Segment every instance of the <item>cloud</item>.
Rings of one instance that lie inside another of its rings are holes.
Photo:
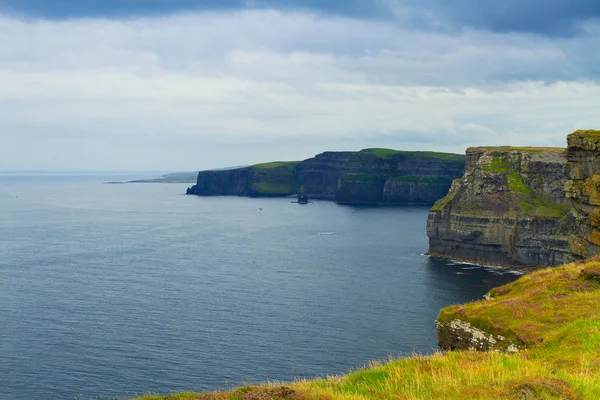
[[[600,18],[600,3],[596,0],[452,0],[309,0],[147,0],[4,0],[0,6],[0,11],[17,15],[63,19],[86,17],[115,18],[129,18],[153,16],[186,12],[207,12],[257,10],[278,10],[288,12],[303,12],[360,19],[394,21],[405,26],[427,30],[459,30],[467,28],[493,32],[525,32],[553,36],[569,36],[581,34],[584,23]]]
[[[505,0],[501,1],[491,0],[456,0],[452,1],[436,0],[420,0],[414,4],[422,10],[433,10],[434,15],[443,20],[449,25],[455,27],[468,27],[495,32],[523,32],[534,33],[552,36],[570,36],[580,34],[586,22],[600,18],[600,2],[593,0]]]
[[[564,136],[576,128],[600,127],[600,117],[596,111],[600,95],[598,75],[600,35],[559,38],[469,30],[451,33],[431,32],[399,26],[395,21],[367,20],[302,12],[254,10],[189,13],[158,17],[114,19],[90,18],[59,20],[0,17],[0,132],[0,168],[161,169],[197,169],[278,159],[306,158],[320,151],[384,147],[461,152],[471,145],[564,145]],[[587,31],[598,32],[598,26],[590,23]]]

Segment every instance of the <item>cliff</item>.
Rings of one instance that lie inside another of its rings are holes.
[[[299,162],[273,162],[264,164],[258,164],[253,166],[226,170],[208,171],[202,171],[198,173],[196,184],[187,190],[187,194],[192,194],[204,196],[229,195],[255,197],[269,197],[286,196],[297,192],[297,187],[295,179],[295,169]]]
[[[254,399],[291,400],[449,399],[518,399],[525,400],[548,399],[600,399],[600,315],[597,310],[600,299],[600,261],[586,263],[577,263],[531,273],[510,284],[492,290],[484,300],[462,305],[452,306],[441,310],[437,320],[439,343],[445,351],[428,356],[414,356],[382,363],[373,362],[369,366],[349,374],[311,380],[299,380],[286,384],[276,383],[244,386],[229,392],[197,394],[187,393],[144,397],[145,400],[190,399],[219,400],[249,400]]]
[[[342,204],[432,204],[447,193],[453,180],[464,172],[464,157],[453,154],[429,152],[405,152],[382,149],[368,149],[353,154],[349,159],[343,172],[339,178],[335,195],[335,202]]]
[[[567,136],[567,150],[548,148],[471,148],[467,150],[466,172],[462,178],[454,182],[447,196],[437,202],[430,211],[427,224],[427,233],[430,239],[430,254],[481,263],[517,266],[554,266],[570,261],[593,257],[600,254],[600,130],[579,130]]]
[[[224,171],[203,171],[199,173],[196,185],[188,189],[188,194],[205,195],[232,195],[258,197],[263,196],[284,196],[297,193],[301,186],[308,198],[333,200],[341,204],[419,204],[430,205],[447,193],[453,179],[461,176],[464,171],[464,156],[453,154],[429,152],[412,152],[383,149],[367,149],[357,152],[326,152],[298,163],[271,163]]]
[[[567,181],[565,185],[566,196],[570,201],[572,207],[568,222],[561,228],[564,234],[569,234],[570,249],[576,258],[586,258],[600,254],[600,131],[596,130],[575,131],[567,137],[568,148],[567,153],[567,165],[565,170]]]
[[[564,149],[544,148],[481,147],[466,149],[466,172],[462,178],[454,181],[448,195],[435,203],[428,216],[427,233],[430,239],[430,254],[485,264],[528,266],[559,265],[568,260],[569,253],[568,236],[556,232],[559,221],[568,214],[570,207],[564,195],[563,185],[566,154]]]

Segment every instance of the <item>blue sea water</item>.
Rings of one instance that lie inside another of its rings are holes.
[[[518,278],[509,272],[426,257],[426,208],[404,207],[349,207],[318,201],[305,205],[292,204],[289,199],[260,199],[184,196],[185,184],[101,184],[106,181],[132,179],[141,176],[0,176],[0,399],[77,399],[126,397],[138,394],[223,389],[244,383],[341,374],[377,359],[436,351],[435,320],[440,307],[481,298],[489,289]]]

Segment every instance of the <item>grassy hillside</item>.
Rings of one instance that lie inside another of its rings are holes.
[[[147,396],[143,399],[265,400],[286,399],[358,400],[378,399],[600,399],[600,261],[594,260],[587,263],[576,263],[552,269],[541,270],[525,276],[513,283],[491,290],[488,300],[450,307],[442,310],[439,317],[440,321],[463,320],[480,329],[502,335],[520,345],[524,349],[515,354],[469,351],[440,353],[430,356],[415,356],[382,364],[375,363],[364,369],[347,375],[285,384],[270,384],[244,387],[232,392],[203,394],[180,394],[164,397]]]
[[[257,169],[261,170],[277,168],[284,167],[290,170],[293,170],[299,163],[300,165],[300,161],[274,161],[276,162],[271,162],[252,165],[251,167]]]

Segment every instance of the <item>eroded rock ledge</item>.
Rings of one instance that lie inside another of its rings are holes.
[[[501,335],[494,335],[486,332],[475,327],[469,323],[458,319],[454,319],[446,323],[436,321],[438,344],[443,350],[459,350],[496,351],[504,351],[510,353],[515,353],[519,351],[519,347]]]

